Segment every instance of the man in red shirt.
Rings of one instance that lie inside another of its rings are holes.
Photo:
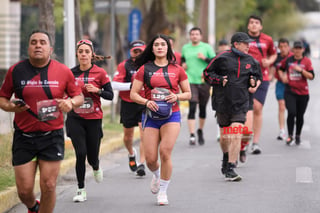
[[[276,61],[277,55],[276,48],[274,47],[274,43],[271,37],[261,32],[263,28],[262,24],[262,20],[259,16],[251,15],[248,20],[247,26],[248,30],[248,34],[250,38],[255,40],[249,44],[249,54],[255,58],[260,64],[261,70],[263,76],[263,80],[261,84],[253,95],[253,129],[254,135],[253,139],[252,152],[254,154],[260,154],[261,150],[258,144],[260,137],[262,125],[263,111],[263,107],[267,93],[269,85],[269,67]],[[252,113],[252,109],[247,113]],[[251,117],[247,115],[248,119]]]
[[[45,212],[49,213],[53,212],[56,198],[56,183],[61,161],[64,157],[64,151],[63,112],[68,112],[73,108],[77,108],[83,104],[83,97],[80,87],[76,86],[74,77],[70,69],[66,66],[50,58],[53,50],[48,32],[37,30],[30,33],[28,51],[29,58],[18,63],[10,67],[6,75],[5,80],[0,90],[0,108],[6,111],[15,113],[14,122],[14,132],[12,150],[12,163],[14,167],[17,191],[20,199],[27,207],[29,213]],[[35,200],[34,188],[37,166],[39,166],[41,195],[40,202]],[[66,94],[72,98],[66,99],[64,98]],[[10,100],[13,93],[16,99]]]

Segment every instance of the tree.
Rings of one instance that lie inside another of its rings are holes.
[[[55,28],[54,9],[54,0],[38,0],[39,10],[39,28],[48,32],[51,37],[52,41],[52,45],[54,46],[55,42]]]

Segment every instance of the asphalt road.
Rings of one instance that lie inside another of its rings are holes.
[[[173,154],[173,173],[168,192],[169,206],[156,206],[156,196],[150,193],[151,174],[147,169],[147,175],[143,178],[139,178],[129,171],[126,151],[122,149],[110,154],[101,157],[101,165],[104,170],[104,179],[102,183],[98,184],[93,180],[91,167],[87,171],[86,187],[88,200],[83,203],[73,203],[72,199],[77,189],[73,168],[66,176],[60,177],[55,212],[63,213],[72,212],[82,213],[87,212],[98,213],[102,212],[131,213],[156,212],[177,213],[211,212],[238,213],[316,213],[320,212],[320,165],[319,161],[320,145],[320,130],[319,126],[320,112],[320,85],[318,81],[319,74],[316,70],[316,78],[313,82],[309,82],[310,88],[310,100],[305,117],[305,123],[302,133],[302,145],[286,146],[285,142],[276,140],[278,132],[277,111],[277,103],[274,95],[275,91],[274,84],[270,87],[264,110],[264,117],[261,141],[262,155],[248,155],[248,162],[240,165],[236,170],[244,179],[240,182],[226,182],[220,171],[222,156],[219,145],[216,141],[216,125],[214,114],[208,105],[208,119],[204,131],[206,142],[204,146],[190,147],[188,143],[188,134],[185,114],[183,118],[181,133],[176,143]],[[26,208],[20,204],[7,213],[14,213],[27,212]],[[313,61],[315,70],[320,66],[319,61]]]

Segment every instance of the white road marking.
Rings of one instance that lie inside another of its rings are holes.
[[[297,167],[296,170],[296,183],[313,183],[312,173],[312,169],[309,167]]]

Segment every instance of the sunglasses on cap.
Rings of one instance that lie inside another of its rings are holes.
[[[81,40],[77,42],[77,46],[81,45],[82,44],[86,44],[92,46],[93,45],[91,41],[89,40],[84,39],[82,40]]]

